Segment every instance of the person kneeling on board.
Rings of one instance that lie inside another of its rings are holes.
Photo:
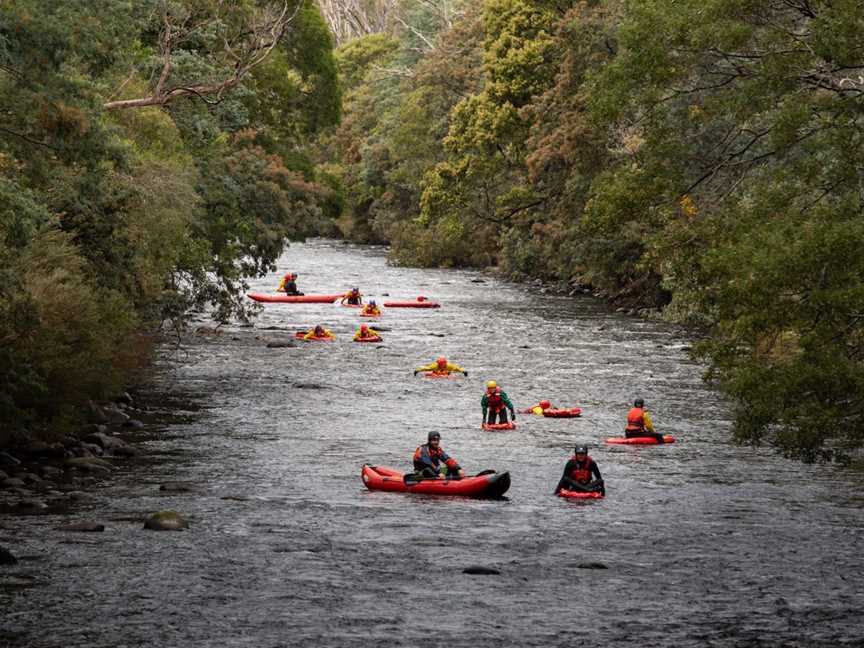
[[[507,418],[506,409],[509,409],[511,417],[514,421],[516,419],[514,407],[507,394],[498,387],[496,381],[488,381],[486,384],[486,391],[481,399],[481,405],[484,423],[490,424],[496,424],[496,417],[499,423],[505,424],[508,422]]]
[[[643,399],[637,398],[634,402],[634,407],[630,409],[627,415],[627,423],[625,429],[625,438],[646,437],[652,437],[656,439],[659,444],[665,443],[663,435],[656,432],[648,412],[645,408]]]
[[[350,305],[362,305],[362,295],[357,287],[354,287],[348,292],[343,295],[340,302],[341,304],[345,304],[346,302]]]
[[[449,362],[444,356],[440,357],[434,362],[416,369],[413,372],[415,376],[421,372],[430,372],[436,375],[449,375],[453,372],[459,372],[468,377],[468,372],[459,366]]]
[[[281,281],[277,291],[286,293],[286,295],[297,296],[301,296],[305,294],[298,291],[296,283],[297,273],[290,273],[285,274]]]
[[[605,496],[605,486],[598,466],[588,454],[588,448],[584,445],[576,445],[574,454],[565,466],[563,475],[555,490],[556,495],[562,489],[573,491],[590,492],[598,491]]]
[[[413,457],[414,471],[422,478],[440,479],[449,478],[464,478],[464,472],[456,461],[445,452],[440,446],[440,432],[430,432],[427,439],[427,443],[418,447],[415,452]]]

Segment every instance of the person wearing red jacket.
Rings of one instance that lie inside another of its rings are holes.
[[[445,452],[440,446],[440,432],[429,432],[427,439],[427,443],[418,447],[414,453],[413,460],[415,472],[420,473],[421,477],[434,479],[455,478],[464,477],[464,472],[456,461]]]
[[[584,445],[576,445],[574,455],[570,458],[565,466],[563,475],[555,489],[556,494],[563,489],[572,491],[591,492],[599,491],[605,497],[605,488],[602,476],[596,463],[588,454],[588,448]]]

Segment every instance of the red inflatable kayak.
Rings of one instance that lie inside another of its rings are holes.
[[[361,343],[369,343],[382,342],[384,339],[379,336],[374,336],[370,337],[353,339],[354,342]]]
[[[506,423],[500,423],[490,424],[486,423],[482,424],[482,429],[491,431],[498,430],[511,430],[516,428],[516,423],[511,421]]]
[[[551,408],[544,410],[542,414],[544,417],[559,418],[566,418],[579,417],[582,411],[581,408],[575,407],[574,408],[560,409],[551,409]]]
[[[600,499],[604,498],[604,495],[597,491],[586,492],[582,491],[574,491],[565,489],[561,489],[558,493],[559,497],[574,499]]]
[[[300,332],[295,332],[295,338],[306,341],[331,341],[335,339],[334,337],[322,336],[313,336],[307,339],[306,337],[306,333]]]
[[[431,301],[424,297],[419,297],[415,300],[388,301],[383,303],[384,307],[395,308],[440,308],[440,304],[436,302]]]
[[[634,437],[630,438],[616,437],[606,439],[606,444],[627,445],[659,445],[658,441],[653,437]],[[675,438],[671,435],[664,435],[664,444],[670,444],[675,442]]]
[[[247,293],[248,297],[258,302],[269,303],[332,303],[342,295],[294,295],[259,293]]]
[[[367,464],[362,467],[361,476],[367,489],[385,491],[482,498],[496,498],[504,494],[510,487],[510,477],[508,472],[500,473],[489,471],[489,473],[460,479],[427,479],[416,481],[405,479],[405,474],[390,468],[372,466]]]

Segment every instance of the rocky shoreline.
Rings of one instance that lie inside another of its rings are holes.
[[[27,515],[52,513],[68,509],[75,501],[84,497],[84,489],[91,488],[108,478],[119,462],[127,461],[139,455],[140,451],[122,438],[123,434],[146,426],[139,418],[146,416],[146,412],[136,407],[131,396],[125,392],[113,403],[89,404],[89,423],[73,434],[67,434],[52,443],[39,440],[0,450],[0,514]]]

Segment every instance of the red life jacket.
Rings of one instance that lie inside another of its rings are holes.
[[[590,456],[586,457],[585,461],[580,464],[574,455],[571,459],[571,461],[577,462],[577,467],[570,473],[569,478],[575,482],[584,484],[591,481],[591,472],[592,460]]]
[[[496,388],[494,393],[490,394],[487,390],[487,403],[489,408],[495,411],[497,411],[503,408],[504,404],[503,400],[500,395],[501,393],[501,388]]]
[[[627,414],[627,424],[624,430],[633,431],[642,431],[645,429],[643,412],[644,412],[643,408],[632,407]]]

